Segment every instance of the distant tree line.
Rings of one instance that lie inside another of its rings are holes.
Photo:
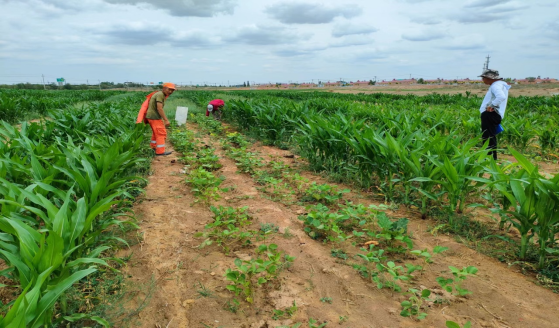
[[[145,84],[129,82],[125,83],[103,82],[99,84],[76,84],[66,83],[60,86],[56,83],[42,84],[20,83],[16,84],[0,84],[0,88],[9,89],[24,89],[39,90],[43,89],[52,90],[76,90],[105,89],[114,89],[137,88],[145,88],[146,86]],[[152,86],[156,88],[161,88],[160,84]]]

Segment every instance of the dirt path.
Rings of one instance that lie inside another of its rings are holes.
[[[449,247],[449,251],[436,258],[414,285],[434,289],[438,287],[435,278],[448,272],[449,265],[461,268],[472,264],[480,270],[478,276],[470,278],[463,285],[474,294],[463,299],[450,298],[451,304],[433,305],[426,320],[419,322],[399,316],[404,297],[387,289],[380,290],[360,277],[356,270],[331,256],[331,249],[338,246],[314,241],[303,232],[301,222],[297,218],[305,209],[296,205],[288,206],[268,199],[248,175],[238,173],[235,165],[215,144],[222,168],[218,172],[226,178],[221,187],[231,188],[216,205],[240,207],[249,206],[249,212],[254,218],[253,229],[258,230],[261,223],[272,223],[280,227],[280,232],[255,245],[275,243],[288,254],[296,257],[293,267],[281,273],[278,283],[256,290],[254,306],[242,301],[236,314],[230,311],[233,295],[225,289],[224,270],[234,267],[233,263],[236,257],[246,258],[254,255],[254,248],[246,248],[226,256],[215,245],[201,249],[195,248],[202,240],[192,237],[211,221],[212,214],[206,205],[198,204],[191,205],[195,199],[184,182],[185,176],[181,172],[182,166],[175,155],[155,159],[152,165],[154,173],[149,179],[145,199],[134,208],[140,222],[143,242],[131,248],[127,253],[134,254],[126,270],[130,283],[146,283],[155,277],[157,288],[149,306],[139,316],[143,327],[238,327],[253,328],[274,327],[301,322],[305,328],[309,318],[328,323],[328,327],[336,326],[344,318],[343,327],[443,327],[446,319],[463,323],[470,319],[474,327],[504,327],[547,328],[556,327],[559,320],[559,296],[533,283],[525,276],[510,269],[506,265],[478,253],[444,235],[434,236],[426,232],[435,222],[420,219],[402,211],[390,214],[396,217],[408,216],[415,249],[432,248],[437,245]],[[298,310],[291,319],[276,321],[272,320],[272,309],[284,309],[292,305],[295,300]],[[265,158],[269,155],[288,155],[288,152],[269,147],[255,146]],[[362,203],[373,203],[353,192],[350,197]],[[320,183],[326,182],[318,176],[305,171],[306,176]],[[354,255],[359,249],[343,245],[349,255]],[[288,228],[292,236],[288,239],[283,233]],[[325,302],[323,298],[331,298],[331,303]]]
[[[539,172],[543,175],[549,177],[550,177],[554,176],[559,173],[559,163],[555,164],[549,161],[542,161],[538,162],[535,162],[539,168]],[[517,163],[517,161],[515,157],[511,155],[500,154],[498,158],[508,161],[512,163]]]

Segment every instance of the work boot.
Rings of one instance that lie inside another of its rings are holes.
[[[161,154],[156,154],[156,156],[166,156],[172,154],[172,151],[167,151],[169,152],[165,152]]]

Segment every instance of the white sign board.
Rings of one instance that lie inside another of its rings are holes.
[[[176,112],[175,119],[178,125],[181,125],[186,124],[188,112],[188,107],[177,107]]]

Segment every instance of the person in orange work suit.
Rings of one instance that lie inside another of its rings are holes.
[[[147,110],[145,113],[145,118],[153,131],[150,145],[155,151],[156,156],[163,156],[170,155],[172,151],[165,151],[165,143],[167,135],[166,128],[170,126],[170,123],[165,114],[164,109],[165,100],[177,89],[174,83],[164,83],[161,91],[150,94],[146,100],[147,104]]]

